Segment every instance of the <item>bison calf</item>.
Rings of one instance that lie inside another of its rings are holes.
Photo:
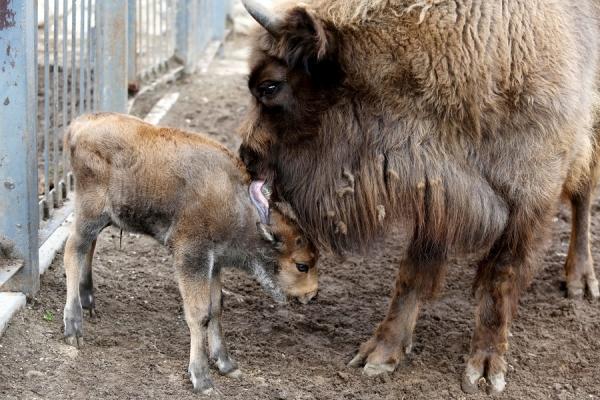
[[[80,346],[82,336],[82,308],[93,310],[95,305],[93,289],[91,264],[97,237],[104,228],[112,224],[126,230],[147,234],[169,247],[173,254],[177,276],[191,337],[189,372],[195,391],[212,391],[205,348],[205,334],[208,338],[209,353],[220,373],[231,376],[241,375],[224,344],[220,319],[222,310],[221,269],[227,266],[236,266],[250,273],[279,301],[283,301],[286,293],[308,302],[317,292],[316,250],[303,236],[293,221],[274,208],[269,226],[269,204],[261,190],[262,183],[249,185],[249,177],[240,161],[224,147],[208,138],[174,129],[154,127],[134,117],[115,114],[97,114],[82,117],[73,122],[65,138],[65,149],[69,148],[73,172],[76,179],[75,222],[66,246],[64,259],[67,281],[67,297],[64,312],[65,339],[68,344]]]

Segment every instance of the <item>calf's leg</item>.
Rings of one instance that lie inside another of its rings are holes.
[[[222,286],[219,273],[219,276],[213,276],[211,280],[211,302],[210,319],[208,323],[208,343],[210,357],[214,362],[220,373],[227,376],[236,378],[241,376],[241,372],[230,356],[223,338],[221,321],[223,301],[222,290]]]
[[[88,310],[91,316],[93,316],[95,309],[95,302],[94,289],[92,275],[92,262],[96,244],[96,240],[92,240],[91,247],[87,254],[85,260],[80,269],[79,288],[80,299],[82,308]]]
[[[196,249],[186,251],[175,251],[175,261],[179,287],[183,301],[185,316],[190,332],[190,358],[188,370],[194,391],[209,395],[213,390],[213,384],[209,374],[209,368],[205,345],[205,338],[210,320],[211,302],[210,272],[214,266],[214,259],[212,253],[208,252],[199,253]]]
[[[82,338],[83,334],[82,327],[82,302],[80,296],[81,285],[80,285],[82,277],[89,272],[91,275],[91,261],[93,257],[95,240],[99,234],[108,222],[108,218],[103,216],[92,217],[81,212],[76,212],[75,221],[71,232],[65,246],[64,263],[66,276],[67,292],[63,321],[64,323],[64,336],[67,344],[79,347],[83,342]],[[90,301],[93,307],[93,297],[85,299]],[[84,290],[86,296],[91,293]]]

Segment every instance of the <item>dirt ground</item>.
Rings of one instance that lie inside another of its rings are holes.
[[[245,376],[237,381],[211,374],[223,399],[486,399],[486,394],[467,396],[460,391],[459,382],[472,331],[474,304],[469,290],[475,269],[467,261],[450,267],[446,287],[439,299],[424,308],[416,328],[414,349],[404,365],[389,376],[369,378],[345,366],[362,341],[366,340],[385,312],[403,237],[396,233],[377,244],[369,256],[342,260],[325,256],[320,263],[320,295],[306,307],[296,303],[278,307],[249,277],[234,271],[225,274],[225,287],[236,294],[225,297],[224,324],[226,340]],[[94,261],[98,317],[84,320],[85,346],[79,351],[62,343],[62,312],[65,296],[65,282],[61,255],[42,278],[40,293],[17,315],[0,341],[0,399],[197,399],[186,376],[189,336],[169,256],[164,248],[149,238],[125,233],[120,249],[118,231],[110,228],[100,236]],[[505,399],[600,399],[600,303],[566,300],[562,285],[562,267],[568,247],[570,213],[563,211],[557,217],[551,242],[540,263],[537,277],[521,301],[519,317],[513,325]],[[158,92],[150,93],[133,111],[144,116],[164,91],[181,93],[180,99],[161,123],[206,132],[234,149],[240,144],[235,132],[248,104],[242,44],[238,41],[227,46],[225,58],[215,62],[206,74],[191,76]],[[600,266],[600,201],[596,200],[592,225],[594,256]]]

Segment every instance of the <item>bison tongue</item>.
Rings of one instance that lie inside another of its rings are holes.
[[[269,203],[267,199],[263,193],[262,189],[265,183],[263,180],[259,180],[257,181],[252,181],[249,188],[249,192],[251,200],[258,212],[260,219],[263,224],[269,224]]]

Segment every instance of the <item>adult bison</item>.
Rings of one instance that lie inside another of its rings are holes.
[[[573,232],[565,268],[569,294],[580,297],[586,287],[593,298],[599,294],[589,249],[590,200],[598,172],[599,144],[595,144],[593,124],[599,41],[599,10],[591,0],[574,2],[523,0],[425,0],[415,4],[413,0],[316,0],[275,13],[254,1],[245,0],[246,8],[263,27],[254,40],[249,85],[255,101],[243,129],[242,157],[255,178],[270,180],[278,197],[290,203],[309,236],[323,247],[338,252],[366,249],[374,239],[396,224],[407,228],[413,234],[400,266],[388,315],[350,363],[372,374],[393,370],[411,346],[411,338],[420,305],[441,287],[449,254],[481,254],[473,290],[478,302],[470,354],[463,378],[463,390],[476,391],[479,378],[486,376],[491,393],[504,390],[509,325],[515,314],[519,296],[527,284],[561,194],[572,202]]]

